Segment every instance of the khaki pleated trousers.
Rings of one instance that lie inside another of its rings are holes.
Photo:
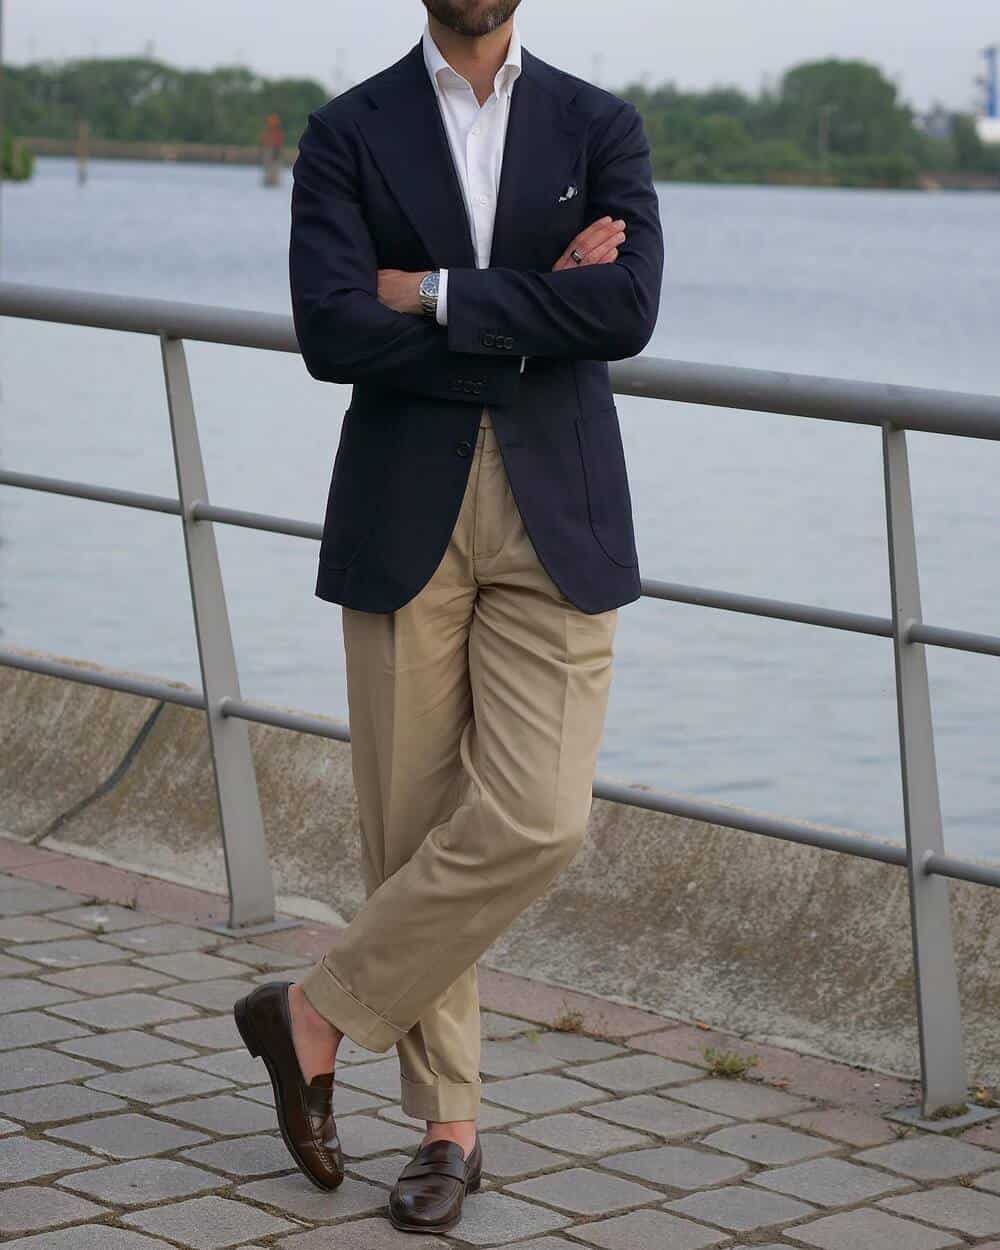
[[[475,1119],[480,1101],[480,1026],[476,959],[574,858],[585,836],[610,684],[617,609],[587,615],[562,594],[538,560],[514,500],[488,410],[484,408],[465,495],[449,545],[432,578],[414,598],[393,613],[369,613],[342,607],[354,778],[358,799],[366,902],[302,979],[304,993],[319,1012],[360,1046],[380,1053],[395,1045],[401,1062],[401,1109],[416,1118],[435,1121]]]

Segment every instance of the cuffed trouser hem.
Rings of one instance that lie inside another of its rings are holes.
[[[387,1051],[407,1030],[398,1028],[360,1001],[345,988],[321,960],[310,968],[300,980],[302,990],[311,1005],[339,1031],[364,1048],[380,1053]]]
[[[455,1083],[441,1078],[431,1084],[411,1082],[401,1075],[401,1092],[400,1107],[404,1113],[418,1119],[439,1122],[476,1119],[480,1109],[482,1082]]]

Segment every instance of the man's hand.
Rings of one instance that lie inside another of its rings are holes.
[[[575,237],[552,267],[554,272],[569,268],[581,267],[585,265],[610,263],[618,258],[618,245],[625,240],[625,220],[604,217],[588,226]],[[574,249],[584,258],[579,263],[570,256]]]
[[[394,269],[379,269],[377,273],[377,297],[379,301],[397,312],[425,315],[419,296],[419,284],[430,271],[411,272]]]

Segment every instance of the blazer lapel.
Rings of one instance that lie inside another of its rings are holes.
[[[387,182],[421,238],[435,267],[476,267],[475,251],[464,197],[433,86],[424,63],[420,41],[367,91],[372,108],[361,123],[362,132]]]
[[[545,222],[557,208],[558,198],[568,182],[582,143],[588,118],[572,107],[573,88],[569,80],[559,78],[522,46],[522,72],[515,81],[512,92],[494,228],[490,266],[518,267],[519,239],[530,240],[534,228]]]

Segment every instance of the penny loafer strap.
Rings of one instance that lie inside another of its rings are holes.
[[[467,1178],[466,1161],[449,1160],[432,1161],[428,1162],[415,1160],[405,1166],[399,1175],[399,1179],[410,1179],[430,1175],[439,1175],[451,1177],[464,1184]]]

